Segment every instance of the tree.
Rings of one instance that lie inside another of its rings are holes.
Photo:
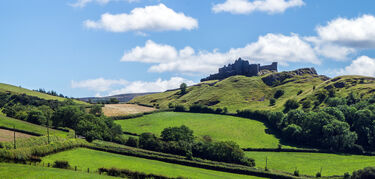
[[[164,129],[161,134],[162,140],[167,141],[180,141],[193,142],[194,138],[193,133],[194,132],[187,127],[188,126],[183,125],[179,127],[169,127]]]
[[[285,92],[283,92],[285,91],[280,89],[276,91],[274,95],[274,98],[277,99],[284,95]]]
[[[112,104],[118,104],[119,102],[120,101],[116,98],[110,98],[109,103]]]
[[[288,99],[284,105],[284,113],[286,113],[290,110],[293,109],[297,109],[299,107],[299,103],[294,99]]]
[[[98,117],[102,115],[102,109],[101,105],[95,105],[91,107],[89,113],[94,115]]]
[[[186,94],[187,86],[187,84],[186,83],[182,83],[180,86],[181,94],[182,95]]]
[[[270,101],[270,106],[274,106],[276,102],[277,101],[273,98],[271,98]]]
[[[357,139],[357,135],[355,132],[351,132],[350,129],[349,125],[345,122],[344,122],[337,120],[333,120],[332,122],[324,126],[323,127],[323,138],[322,136],[323,141],[322,142],[325,147],[330,148],[341,151],[352,148],[352,147],[355,143]]]
[[[41,111],[37,109],[34,109],[29,112],[28,111],[27,121],[33,123],[37,124],[42,125],[46,124],[47,120],[47,119],[42,112],[43,111]]]

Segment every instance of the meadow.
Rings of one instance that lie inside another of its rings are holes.
[[[273,135],[266,132],[270,130],[261,122],[238,117],[223,115],[209,114],[193,113],[161,112],[159,113],[155,113],[136,118],[124,120],[118,120],[114,123],[120,124],[123,130],[129,132],[140,134],[144,132],[151,132],[158,136],[164,128],[185,125],[194,131],[194,135],[201,139],[204,136],[210,136],[215,141],[227,141],[231,140],[237,143],[243,148],[277,148],[280,140]]]
[[[104,115],[110,117],[115,116],[119,116],[133,114],[146,112],[150,112],[156,110],[155,108],[148,107],[132,104],[104,104],[106,105],[102,108]]]
[[[140,158],[104,152],[83,148],[79,148],[71,150],[62,152],[55,154],[49,155],[42,158],[42,162],[47,163],[52,163],[56,160],[64,160],[69,161],[70,166],[76,166],[82,170],[87,170],[89,167],[91,171],[96,170],[101,167],[109,168],[114,167],[121,169],[128,169],[134,171],[143,172],[148,174],[152,173],[153,174],[162,175],[172,177],[176,177],[183,176],[191,178],[258,178],[253,176],[241,175],[210,170],[198,168],[191,167],[175,164],[167,163],[159,161]]]
[[[30,132],[41,135],[47,135],[47,128],[39,125],[34,124],[20,120],[3,116],[4,115],[0,115],[0,126],[13,129],[13,127],[14,125],[16,129],[24,131]],[[69,133],[62,131],[58,130],[50,129],[50,135],[66,136]]]
[[[39,98],[48,100],[52,100],[65,101],[66,99],[67,98],[57,97],[59,96],[54,96],[47,94],[42,93],[27,89],[20,87],[15,86],[7,84],[0,83],[0,92],[8,92],[8,91],[13,93],[24,94],[31,96],[39,97]],[[85,104],[87,105],[88,103],[81,101],[77,100],[73,100],[75,103],[80,104]]]
[[[342,175],[346,172],[351,173],[356,170],[364,168],[370,166],[375,166],[375,156],[351,155],[328,154],[322,153],[309,153],[287,152],[246,152],[246,156],[255,159],[257,167],[264,168],[266,164],[266,156],[268,161],[268,168],[272,170],[279,170],[287,172],[293,173],[295,169],[299,170],[300,174],[311,175],[316,176],[314,175],[322,169],[322,176]]]
[[[77,171],[62,169],[50,168],[46,167],[34,166],[18,164],[2,163],[0,163],[0,178],[9,178],[16,179],[20,178],[25,179],[23,178],[31,179],[44,178],[67,179],[75,178],[90,179],[111,179],[116,177],[113,177],[102,175]]]
[[[0,129],[0,142],[4,142],[13,141],[14,137],[14,132],[10,130]],[[16,132],[16,138],[17,140],[20,139],[32,137],[31,135],[26,134],[18,132]]]

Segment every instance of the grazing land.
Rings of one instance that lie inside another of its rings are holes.
[[[13,141],[14,137],[14,132],[9,130],[1,129],[0,130],[0,142],[4,142]],[[16,132],[16,139],[20,139],[32,137],[31,135],[26,134],[18,132]]]
[[[255,148],[277,148],[280,140],[273,135],[266,133],[270,130],[261,122],[243,118],[224,115],[193,113],[161,112],[157,113],[151,114],[136,118],[125,120],[117,120],[116,123],[121,125],[123,130],[129,132],[140,134],[144,132],[150,132],[159,135],[164,128],[185,125],[194,131],[194,135],[201,139],[204,136],[210,136],[215,141],[226,141],[231,140],[239,144],[241,148],[246,148],[250,147]]]
[[[241,175],[210,170],[204,169],[185,166],[176,164],[172,164],[158,161],[122,155],[115,154],[99,151],[83,148],[75,149],[51,155],[44,157],[42,162],[47,163],[52,163],[56,160],[64,160],[69,161],[71,166],[76,166],[80,169],[85,170],[88,168],[91,170],[96,170],[101,167],[109,168],[114,167],[122,169],[128,169],[134,171],[143,172],[148,174],[152,173],[153,174],[162,175],[170,177],[180,177],[178,176],[193,178],[258,178],[253,176]]]
[[[106,104],[102,109],[105,116],[109,116],[110,117],[115,116],[119,116],[133,114],[139,113],[148,112],[156,110],[155,108],[147,107],[134,104]]]
[[[18,164],[2,163],[0,163],[0,178],[23,179],[27,178],[28,179],[50,178],[69,179],[73,178],[92,179],[107,179],[114,178],[116,177],[112,177],[103,175],[89,173],[81,171],[75,171],[63,169],[50,168],[38,166],[34,166]]]
[[[29,96],[33,96],[38,97],[42,99],[51,100],[65,101],[67,99],[61,97],[49,95],[49,94],[42,93],[24,88],[11,85],[0,83],[0,92],[8,92],[20,94],[25,94]],[[80,104],[85,104],[87,105],[88,103],[81,101],[77,100],[73,100],[75,103]]]
[[[39,125],[34,124],[20,120],[7,117],[0,115],[0,126],[8,128],[13,128],[14,125],[16,129],[29,132],[35,133],[41,135],[47,135],[47,128]],[[52,135],[65,136],[69,133],[63,131],[50,129],[50,134]]]
[[[322,153],[309,153],[287,152],[246,152],[246,156],[255,159],[258,168],[259,167],[264,168],[266,164],[266,156],[268,161],[268,168],[272,170],[278,170],[293,173],[296,168],[299,170],[300,174],[314,175],[322,169],[322,176],[342,175],[346,172],[351,173],[356,170],[364,168],[370,166],[375,166],[375,156],[351,155],[328,154]]]

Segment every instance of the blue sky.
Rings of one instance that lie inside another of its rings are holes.
[[[34,89],[43,88],[47,90],[54,90],[65,95],[74,97],[95,96],[103,96],[112,94],[155,91],[161,91],[176,87],[183,82],[190,84],[197,83],[201,78],[217,71],[217,68],[232,62],[239,57],[244,57],[254,63],[268,64],[278,60],[280,71],[306,67],[315,67],[320,74],[331,76],[354,74],[375,76],[375,1],[367,0],[217,0],[208,1],[188,0],[71,0],[67,1],[57,0],[5,0],[0,2],[0,60],[1,64],[0,75],[0,82]]]

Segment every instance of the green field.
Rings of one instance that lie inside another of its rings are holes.
[[[51,155],[44,157],[42,162],[47,163],[52,163],[56,160],[68,160],[71,166],[76,166],[80,169],[88,170],[86,168],[90,168],[90,170],[96,170],[101,167],[108,167],[106,168],[114,167],[122,169],[128,169],[133,171],[137,171],[146,173],[150,173],[172,177],[184,176],[191,178],[257,178],[252,176],[251,176],[228,173],[205,169],[197,168],[174,164],[134,157],[103,152],[84,148],[75,149]]]
[[[27,89],[24,88],[11,85],[0,83],[0,92],[6,92],[8,91],[13,93],[24,94],[31,96],[39,97],[39,98],[48,100],[52,100],[65,101],[66,99],[67,98],[62,98],[57,96],[53,96],[51,95],[38,92]],[[77,100],[74,100],[75,103],[80,104],[85,104],[87,105],[88,103]]]
[[[234,141],[240,145],[240,147],[265,148],[277,148],[279,141],[274,135],[268,134],[266,133],[267,127],[261,122],[248,119],[224,115],[193,113],[162,112],[126,120],[117,120],[116,123],[121,125],[123,130],[129,132],[140,134],[144,132],[150,132],[159,135],[164,128],[185,125],[194,131],[195,136],[200,137],[208,135],[215,141],[226,141],[230,140]]]
[[[116,177],[104,176],[106,175],[91,174],[84,172],[78,171],[78,172],[70,170],[59,169],[43,167],[18,164],[16,164],[0,163],[0,178],[15,179],[39,179],[43,178],[66,179],[78,178],[87,179],[105,179],[114,178]]]
[[[42,135],[47,135],[47,128],[46,128],[42,126],[30,123],[24,121],[11,118],[0,115],[0,126],[1,126],[9,128],[13,128],[14,125],[16,129],[26,131],[31,132]],[[50,129],[50,135],[66,136],[68,133],[63,131]]]
[[[320,153],[315,153],[273,152],[246,152],[246,156],[255,159],[257,167],[265,168],[265,161],[267,156],[268,162],[268,168],[270,169],[279,170],[287,172],[293,173],[296,167],[299,170],[300,174],[315,175],[322,167],[322,176],[342,175],[346,172],[351,173],[356,170],[371,166],[375,166],[375,156],[349,155],[328,154]]]

